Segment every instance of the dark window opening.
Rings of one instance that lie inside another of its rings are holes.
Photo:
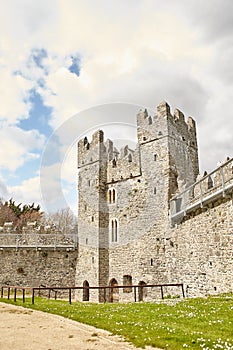
[[[128,293],[132,292],[132,276],[128,275],[124,275],[123,278],[123,287],[124,285],[123,291],[124,293]]]
[[[114,189],[109,189],[107,195],[107,200],[109,204],[111,204],[115,203],[116,199],[116,190]]]
[[[111,220],[111,238],[112,242],[117,242],[118,240],[118,223],[116,219],[112,219],[114,220]]]
[[[112,278],[109,283],[109,287],[110,286],[113,288],[109,288],[109,302],[113,302],[112,303],[120,301],[119,300],[119,288],[116,287],[118,287],[118,283],[116,279],[114,278]]]
[[[83,286],[84,287],[83,290],[83,301],[89,301],[89,285],[88,281],[84,281]]]

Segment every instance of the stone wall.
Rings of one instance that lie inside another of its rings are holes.
[[[75,286],[75,274],[77,262],[77,250],[61,249],[57,250],[45,249],[40,250],[32,249],[20,249],[17,251],[11,248],[2,248],[0,251],[0,285],[11,285],[20,286],[37,287],[42,284],[49,287],[52,286]]]
[[[167,245],[167,256],[168,256],[166,268],[167,271],[172,271],[171,275],[185,283],[187,295],[192,296],[229,292],[233,292],[233,197],[233,193],[227,197],[221,198],[212,202],[203,209],[199,209],[193,212],[179,225],[175,228],[171,229],[169,238],[172,245]]]
[[[96,286],[129,284],[128,288],[119,292],[114,287],[108,296],[109,300],[134,301],[134,290],[129,285],[140,285],[172,283],[184,283],[187,296],[195,296],[233,291],[233,164],[233,160],[229,160],[214,173],[206,174],[195,183],[198,172],[198,159],[195,122],[189,117],[186,123],[183,113],[176,109],[172,116],[169,106],[164,102],[157,107],[157,113],[150,117],[145,109],[137,114],[138,144],[134,152],[126,146],[118,152],[110,140],[104,141],[104,135],[102,131],[95,132],[90,143],[86,137],[78,142],[79,188],[79,243],[77,251],[66,247],[57,250],[47,249],[10,249],[3,247],[1,251],[0,284],[9,284],[36,286],[42,284],[56,286]],[[143,287],[143,294],[140,288],[137,292],[137,300],[152,300],[160,295],[160,290]],[[103,295],[96,290],[90,292],[91,301],[102,300]],[[165,288],[164,293],[181,296],[181,289],[173,288]],[[77,291],[76,297],[82,301],[83,291]]]

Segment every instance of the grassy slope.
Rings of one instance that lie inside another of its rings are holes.
[[[146,345],[169,349],[181,349],[185,348],[192,349],[222,349],[229,350],[233,349],[233,295],[215,297],[188,299],[177,302],[159,303],[144,303],[110,304],[74,303],[70,305],[65,301],[54,301],[40,298],[36,298],[34,306],[29,299],[24,305],[18,298],[17,304],[27,307],[47,312],[61,315],[77,321],[85,323],[108,330],[114,334],[120,334],[136,346],[144,347]],[[5,299],[0,299],[0,301],[8,301]]]

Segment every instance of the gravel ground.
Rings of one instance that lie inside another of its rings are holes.
[[[87,350],[132,350],[137,348],[132,345],[123,341],[120,337],[111,335],[109,332],[76,322],[63,317],[23,308],[23,307],[0,303],[0,350],[76,350],[80,349]],[[153,348],[147,347],[148,350]]]

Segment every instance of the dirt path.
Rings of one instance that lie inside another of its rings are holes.
[[[113,336],[106,331],[102,330],[67,319],[62,317],[28,309],[22,307],[0,303],[0,350],[81,350],[130,350],[137,349],[131,345],[125,342],[119,337]]]

